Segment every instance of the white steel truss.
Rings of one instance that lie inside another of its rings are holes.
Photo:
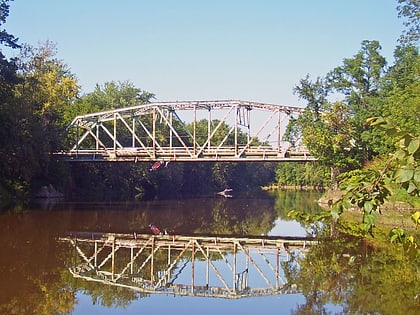
[[[72,161],[189,161],[306,161],[315,159],[303,148],[291,148],[282,142],[282,135],[290,118],[300,114],[304,109],[296,107],[235,100],[212,101],[157,102],[77,116],[68,127],[69,135],[73,145],[69,151],[62,153]],[[207,121],[206,134],[200,134],[198,124]],[[190,123],[186,124],[180,116],[184,116]]]

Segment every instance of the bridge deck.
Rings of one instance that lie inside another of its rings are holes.
[[[304,162],[317,160],[305,150],[293,150],[281,151],[268,147],[259,147],[241,148],[227,147],[206,149],[202,151],[197,156],[197,150],[192,147],[188,148],[176,148],[166,147],[155,149],[148,147],[146,148],[126,148],[113,150],[112,148],[97,150],[86,149],[72,150],[68,152],[59,153],[55,154],[61,156],[66,160],[72,162],[81,161],[112,162],[148,162],[152,161],[185,162],[195,162],[199,161],[206,162],[266,162]]]

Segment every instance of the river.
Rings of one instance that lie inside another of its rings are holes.
[[[402,248],[374,248],[362,240],[344,237],[313,243],[309,240],[323,224],[310,228],[288,218],[287,214],[292,208],[314,213],[320,210],[315,201],[320,197],[318,193],[289,191],[233,196],[229,199],[217,195],[191,199],[108,203],[94,202],[86,203],[55,200],[40,200],[28,206],[21,206],[2,211],[0,217],[1,254],[0,267],[0,314],[218,314],[418,314],[420,298],[418,259],[405,254]],[[163,235],[153,235],[150,224],[159,228]]]

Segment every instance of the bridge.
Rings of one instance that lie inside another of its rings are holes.
[[[283,269],[284,263],[294,264],[292,253],[303,253],[309,246],[316,244],[314,240],[302,238],[244,238],[205,236],[126,234],[78,232],[62,237],[60,241],[70,244],[73,249],[72,265],[68,266],[70,273],[75,277],[112,286],[122,287],[146,294],[169,294],[185,296],[200,296],[235,299],[253,296],[259,296],[296,293],[298,289],[296,285],[288,282]]]
[[[282,141],[282,135],[289,120],[302,112],[303,108],[254,102],[234,100],[220,100],[216,101],[193,101],[157,102],[76,116],[68,128],[72,148],[68,151],[59,153],[69,161],[147,162],[154,161],[166,162],[175,161],[208,161],[212,162],[269,161],[280,162],[285,161],[306,162],[314,159],[305,148],[291,148]]]

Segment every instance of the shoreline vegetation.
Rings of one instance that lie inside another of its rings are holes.
[[[413,213],[420,210],[420,198],[414,198],[408,201],[406,196],[397,193],[391,200],[387,200],[381,207],[381,212],[377,219],[375,228],[373,232],[380,239],[384,238],[389,241],[387,237],[393,228],[402,228],[407,231],[420,237],[420,231],[413,223],[411,216]],[[304,185],[280,185],[272,184],[260,188],[264,191],[273,191],[278,190],[283,191],[287,190],[302,191],[314,191],[323,192],[323,195],[317,201],[320,206],[327,211],[331,210],[328,203],[337,201],[343,193],[339,190],[329,190],[323,187],[316,187]],[[359,236],[363,234],[363,214],[362,209],[357,209],[357,207],[353,207],[344,212],[340,218],[340,224],[336,227],[343,233],[355,236]]]

